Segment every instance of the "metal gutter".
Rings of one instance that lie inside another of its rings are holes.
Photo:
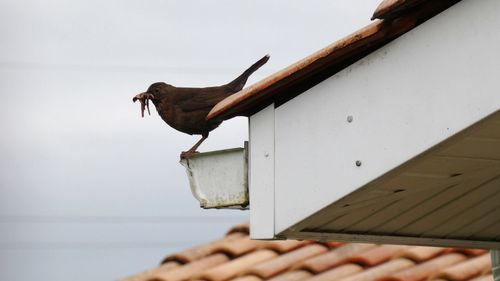
[[[193,195],[200,203],[200,207],[205,209],[214,208],[248,209],[249,202],[248,189],[248,165],[247,146],[245,142],[245,147],[222,150],[196,154],[187,158],[181,159],[180,163],[185,167]]]

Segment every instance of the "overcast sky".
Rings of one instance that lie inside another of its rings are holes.
[[[162,81],[178,86],[213,86],[229,82],[263,55],[270,54],[270,61],[250,78],[248,86],[367,24],[379,0],[297,1],[131,1],[0,0],[0,130],[0,280],[62,280],[69,276],[74,280],[111,280],[154,266],[167,254],[221,236],[231,225],[248,219],[248,212],[201,210],[190,192],[184,169],[178,162],[179,153],[192,146],[199,137],[185,135],[167,126],[155,113],[140,119],[139,105],[130,101],[134,95],[145,90],[153,82]],[[247,118],[237,118],[223,123],[199,149],[205,151],[242,146],[247,137]]]

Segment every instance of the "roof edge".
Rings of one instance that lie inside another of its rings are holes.
[[[398,17],[406,11],[426,1],[427,0],[383,0],[376,9],[371,19],[388,19]]]
[[[400,17],[391,19],[378,20],[314,53],[307,57],[230,96],[217,104],[207,116],[207,120],[220,119],[227,119],[237,116],[249,116],[269,105],[277,101],[281,104],[291,99],[364,57],[393,40],[455,4],[461,0],[434,0],[424,2],[410,10]]]

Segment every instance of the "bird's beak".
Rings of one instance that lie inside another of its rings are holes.
[[[146,108],[150,116],[149,104],[149,100],[154,98],[153,94],[145,92],[139,94],[134,97],[133,98],[133,102],[135,102],[138,100],[140,101],[141,105],[141,116],[144,117],[144,112]]]

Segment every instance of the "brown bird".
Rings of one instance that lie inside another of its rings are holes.
[[[206,118],[211,109],[218,103],[227,97],[241,90],[244,86],[249,76],[268,61],[270,55],[266,55],[247,69],[239,76],[229,83],[221,86],[201,88],[194,88],[176,87],[162,82],[158,82],[151,85],[146,92],[138,94],[133,98],[133,102],[139,100],[141,104],[141,116],[144,117],[144,112],[146,108],[150,115],[149,106],[149,99],[153,102],[159,114],[164,121],[173,128],[179,131],[192,135],[201,135],[202,137],[194,146],[187,151],[181,153],[181,157],[186,157],[194,153],[199,146],[208,136],[210,131],[216,128],[221,124],[223,120],[213,120],[207,121]]]

